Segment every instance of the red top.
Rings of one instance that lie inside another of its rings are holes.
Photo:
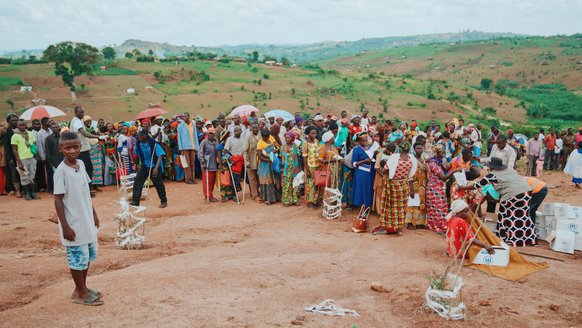
[[[394,175],[393,180],[397,180],[408,179],[410,171],[412,168],[412,162],[410,158],[410,156],[408,159],[404,160],[400,158]]]
[[[448,226],[446,234],[448,243],[447,247],[447,251],[450,256],[462,256],[462,245],[464,241],[468,241],[474,238],[474,234],[468,222],[462,218],[456,217],[452,217],[448,222]]]
[[[354,126],[352,123],[349,128],[350,135],[352,135],[352,136],[360,132],[362,132],[363,128],[361,125],[357,126]]]
[[[554,135],[550,134],[545,137],[546,147],[547,150],[554,150],[555,148],[555,144],[556,138]]]

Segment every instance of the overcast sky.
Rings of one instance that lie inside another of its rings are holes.
[[[0,0],[0,50],[42,49],[50,44],[67,40],[85,42],[97,46],[120,44],[125,40],[132,38],[150,41],[167,42],[178,45],[213,46],[228,44],[267,43],[282,44],[350,40],[373,37],[453,32],[469,29],[491,32],[510,32],[543,35],[582,33],[582,0],[356,0],[95,0]]]

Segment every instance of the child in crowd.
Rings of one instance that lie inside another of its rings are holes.
[[[89,187],[90,179],[85,169],[84,163],[79,159],[81,143],[76,133],[66,132],[60,135],[59,148],[65,158],[54,172],[54,201],[59,223],[59,230],[62,242],[66,249],[67,259],[71,274],[75,284],[75,289],[72,296],[73,303],[92,306],[102,305],[101,293],[87,288],[86,280],[90,262],[94,262],[96,258],[98,249],[97,236],[99,225],[97,214],[92,204]]]
[[[540,155],[536,162],[536,178],[541,179],[542,177],[543,168],[545,157],[543,152],[540,152]]]

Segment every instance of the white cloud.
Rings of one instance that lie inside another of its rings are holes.
[[[52,43],[67,40],[83,41],[98,46],[120,43],[129,38],[157,41],[165,41],[177,44],[214,45],[252,43],[304,43],[328,40],[351,40],[366,37],[452,32],[463,29],[548,35],[562,33],[567,34],[582,32],[582,0],[555,0],[550,2],[538,0],[443,0],[439,1],[399,0],[286,0],[194,0],[112,0],[90,1],[66,0],[29,0],[25,1],[1,1],[0,6],[0,49],[43,48]]]

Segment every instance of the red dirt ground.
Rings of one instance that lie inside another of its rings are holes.
[[[245,205],[227,204],[205,204],[202,200],[200,183],[194,186],[168,182],[169,207],[160,211],[155,192],[149,193],[145,249],[129,251],[117,249],[113,241],[117,193],[115,187],[108,187],[93,200],[102,223],[99,258],[90,271],[89,286],[103,292],[105,305],[98,307],[88,307],[72,304],[69,298],[73,286],[55,224],[47,220],[54,212],[52,196],[42,193],[43,200],[29,202],[5,196],[0,199],[0,321],[4,327],[43,326],[121,326],[274,327],[301,325],[308,327],[459,327],[463,326],[486,327],[510,326],[515,327],[570,327],[582,325],[582,278],[580,274],[581,252],[571,255],[552,252],[545,243],[524,251],[562,260],[527,257],[535,261],[548,261],[550,268],[513,283],[465,268],[461,272],[464,279],[463,298],[469,312],[465,322],[448,322],[423,307],[423,296],[429,282],[425,278],[432,270],[441,271],[447,263],[444,238],[425,230],[405,231],[403,238],[351,233],[350,226],[356,211],[344,211],[344,218],[332,222],[319,218],[320,213],[306,208],[285,208],[279,205],[267,206],[247,199]],[[582,205],[582,192],[575,190],[565,175],[549,173],[546,177],[550,190],[549,200]],[[333,298],[339,306],[357,310],[361,317],[331,317],[304,312],[303,307]],[[380,293],[369,289],[373,282],[380,282],[388,292]],[[557,311],[550,310],[550,304],[560,305]],[[479,302],[488,300],[491,306],[480,306]]]

